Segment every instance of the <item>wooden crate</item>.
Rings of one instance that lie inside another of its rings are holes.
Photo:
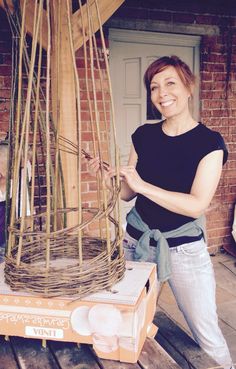
[[[4,282],[4,263],[0,264],[0,334],[10,336],[17,336],[21,337],[92,344],[95,351],[100,358],[116,360],[133,363],[137,361],[145,340],[147,336],[152,336],[156,333],[156,329],[152,322],[155,313],[157,292],[156,265],[151,263],[143,263],[127,262],[125,275],[122,281],[113,286],[111,291],[105,291],[91,295],[79,301],[69,297],[51,298],[42,298],[23,292],[12,292]]]

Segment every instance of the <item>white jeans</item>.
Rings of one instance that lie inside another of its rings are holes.
[[[218,318],[216,310],[215,293],[215,281],[214,272],[210,257],[204,239],[175,247],[170,249],[172,273],[171,277],[168,281],[175,297],[179,308],[183,314],[189,326],[194,338],[201,348],[205,351],[217,362],[225,369],[229,369],[233,366],[227,344],[218,325]],[[134,253],[137,241],[131,237],[126,233],[123,243],[124,247],[125,256],[127,260],[134,260]],[[155,262],[156,247],[150,247],[150,255],[147,261],[151,262]]]

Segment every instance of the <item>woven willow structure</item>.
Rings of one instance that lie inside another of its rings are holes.
[[[12,290],[23,290],[40,296],[49,297],[64,295],[72,295],[79,298],[103,289],[110,289],[112,285],[122,279],[125,268],[121,237],[122,233],[119,222],[119,164],[114,121],[114,113],[106,48],[102,29],[101,16],[97,0],[84,2],[78,1],[78,25],[84,38],[79,52],[83,55],[85,76],[81,87],[80,71],[77,67],[71,18],[71,5],[68,0],[61,0],[35,1],[32,38],[27,35],[25,29],[27,1],[21,1],[12,12],[5,1],[5,7],[13,34],[13,67],[12,102],[10,132],[10,156],[9,187],[8,191],[11,204],[10,220],[5,270],[5,278]],[[68,87],[73,90],[75,101],[75,119],[72,127],[76,133],[72,140],[61,133],[66,132],[68,122],[62,118],[60,108],[62,100],[60,81],[62,75],[63,61],[53,56],[52,49],[59,50],[63,47],[59,38],[63,30],[67,31],[72,70],[68,72],[75,83]],[[83,206],[82,181],[82,165],[93,156],[99,156],[101,170],[97,177],[97,200],[98,206],[94,208]],[[86,95],[90,129],[92,136],[92,152],[87,153],[82,137],[81,94]],[[112,183],[112,190],[107,190],[104,181],[104,174],[111,160],[118,172]],[[97,221],[100,225],[99,237],[86,236],[87,227]],[[114,158],[108,158],[110,135],[113,142]],[[107,149],[105,154],[101,144],[101,135],[106,142]],[[46,52],[42,46],[45,42],[45,27],[47,27]],[[107,91],[103,90],[104,79],[107,83]],[[97,95],[102,96],[100,106],[97,100]],[[106,128],[102,134],[101,127],[105,122]],[[108,115],[107,108],[108,101],[110,110]],[[102,158],[106,153],[106,162]],[[29,161],[31,165],[31,174],[29,170]],[[76,184],[70,187],[70,181]],[[97,39],[101,42],[98,48]]]

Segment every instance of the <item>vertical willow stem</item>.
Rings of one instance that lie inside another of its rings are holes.
[[[84,15],[84,11],[83,10],[85,6],[88,8],[89,4],[82,6],[82,4],[81,0],[79,0],[79,3],[81,14],[82,33],[83,37],[84,57],[85,67],[85,75],[86,89],[88,102],[90,118],[91,120],[91,128],[93,143],[93,153],[96,158],[97,154],[97,150],[96,143],[95,131],[93,122],[94,118],[93,117],[92,104],[90,94],[89,86],[88,67],[88,58],[85,29],[85,16],[89,17],[88,16],[88,10],[86,15]],[[99,173],[97,175],[97,200],[100,207],[101,201],[101,183]],[[102,226],[100,219],[99,222],[99,227],[100,235],[101,239],[103,237]]]
[[[91,77],[93,90],[93,94],[95,110],[95,118],[96,128],[98,140],[98,150],[100,161],[102,162],[101,138],[101,134],[99,124],[98,108],[96,92],[96,88],[94,72],[94,62],[93,49],[92,38],[91,19],[89,6],[87,5],[88,18],[89,32],[90,57],[91,67]],[[107,194],[107,190],[105,185],[104,174],[104,169],[102,165],[101,166],[102,190],[104,211],[106,212],[105,218],[106,216],[106,231],[107,249],[108,257],[110,261],[111,253],[111,245],[110,232],[108,216],[107,211],[106,213],[108,203]]]
[[[46,232],[47,236],[46,245],[46,268],[49,269],[50,261],[50,228],[51,198],[51,192],[50,169],[50,160],[49,162],[50,154],[50,118],[49,120],[50,114],[50,109],[49,105],[50,101],[50,63],[51,43],[50,20],[50,11],[49,0],[47,0],[47,12],[48,34],[47,59],[47,65],[46,88],[46,152],[47,156],[46,161],[46,173],[47,195],[47,200],[46,213],[47,211],[46,220]]]
[[[114,102],[112,92],[111,75],[110,77],[108,58],[106,52],[106,48],[104,36],[102,28],[102,24],[97,0],[95,0],[95,2],[97,10],[99,25],[100,32],[103,50],[104,52],[104,56],[107,74],[110,97],[111,109],[111,118],[113,134],[114,143],[115,151],[115,156],[116,178],[116,185],[118,189],[120,186],[119,163],[119,159],[118,148],[116,144],[117,140],[117,137],[115,125],[115,117]],[[118,218],[119,232],[119,237],[121,238],[123,233],[122,228],[121,222]],[[120,218],[120,196],[119,194],[117,201],[117,206],[118,214],[119,218]],[[120,243],[120,254],[124,253],[123,252],[122,243]]]
[[[39,109],[39,100],[40,80],[41,76],[42,56],[42,45],[41,47],[42,39],[42,18],[41,16],[40,33],[39,52],[38,65],[37,82],[36,86],[35,105],[34,125],[33,126],[33,138],[32,159],[32,172],[31,193],[31,199],[30,210],[30,214],[33,215],[34,211],[34,206],[35,184],[35,169],[36,165],[37,145],[37,133],[38,129]],[[30,226],[31,232],[33,229],[33,218],[32,216]]]
[[[25,225],[25,221],[27,197],[27,173],[28,151],[29,140],[30,114],[30,106],[32,90],[35,59],[38,35],[42,9],[42,0],[40,2],[38,13],[36,12],[37,8],[37,3],[35,4],[34,21],[34,30],[32,47],[31,58],[30,70],[28,83],[26,103],[23,121],[23,133],[21,137],[20,147],[18,155],[17,169],[20,170],[20,165],[23,158],[23,169],[22,188],[23,186],[22,197],[20,202],[20,206],[22,203],[21,214],[20,233],[18,249],[17,254],[17,265],[21,264],[20,263],[21,255],[23,240],[23,233]],[[24,143],[24,154],[22,159],[21,155],[23,145]],[[21,196],[20,192],[18,196]]]
[[[12,201],[10,221],[10,229],[12,229],[14,222],[15,222],[16,208],[17,184],[19,179],[17,160],[19,154],[18,149],[19,151],[20,128],[21,108],[21,104],[22,82],[22,74],[23,52],[25,32],[25,18],[26,4],[26,0],[24,0],[23,4],[22,13],[22,17],[20,35],[19,61],[18,87],[17,108],[16,125],[15,140],[14,145],[15,143],[15,148],[13,162],[13,180],[12,197]],[[11,230],[9,235],[8,250],[8,256],[10,256],[11,250],[13,244],[14,236]]]

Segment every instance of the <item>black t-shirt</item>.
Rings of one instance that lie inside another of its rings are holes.
[[[145,124],[141,126],[133,133],[132,138],[134,147],[138,156],[138,160],[136,168],[141,178],[147,182],[166,190],[184,193],[190,193],[193,182],[199,162],[209,153],[216,150],[224,150],[224,163],[226,162],[228,153],[223,139],[220,133],[211,130],[201,123],[191,130],[183,134],[174,137],[166,135],[162,129],[163,122],[152,124]],[[135,205],[138,212],[145,223],[152,229],[158,229],[163,232],[177,228],[188,222],[193,220],[193,218],[181,215],[170,211],[160,206],[142,195],[138,194]]]

